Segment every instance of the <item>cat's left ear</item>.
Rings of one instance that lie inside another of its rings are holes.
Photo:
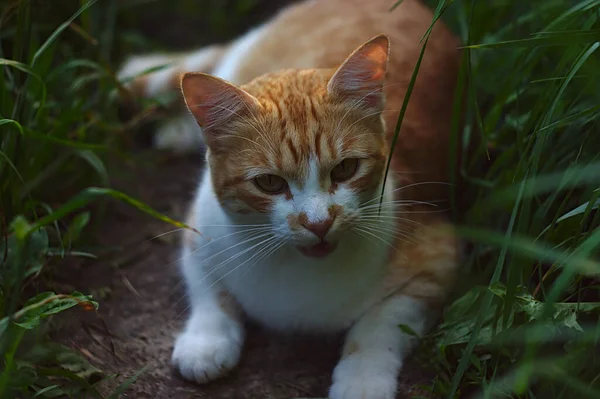
[[[389,54],[389,38],[384,35],[378,35],[355,50],[337,70],[328,83],[328,91],[330,95],[343,101],[347,101],[353,105],[370,109],[383,110],[384,99],[383,86]]]
[[[181,86],[183,95],[186,105],[195,118],[199,125],[205,130],[205,134],[218,134],[217,129],[233,117],[238,117],[247,112],[252,113],[260,109],[260,105],[257,99],[245,91],[222,79],[203,73],[192,73],[184,74],[181,81]]]

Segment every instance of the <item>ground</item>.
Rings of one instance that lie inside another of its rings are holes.
[[[290,399],[300,397],[325,397],[342,343],[342,337],[310,337],[284,336],[250,324],[244,354],[240,365],[228,376],[216,382],[201,386],[185,382],[172,369],[169,361],[175,335],[181,327],[186,315],[186,304],[176,263],[176,249],[180,236],[179,231],[156,237],[175,228],[151,218],[127,205],[111,201],[97,231],[95,240],[106,246],[121,249],[101,256],[96,260],[83,262],[61,269],[58,280],[63,281],[63,290],[68,290],[70,284],[83,292],[94,292],[100,303],[99,313],[71,312],[70,322],[61,332],[62,340],[79,351],[107,374],[118,373],[117,381],[122,381],[144,367],[148,367],[126,394],[130,398]],[[122,170],[120,182],[112,182],[119,188],[174,218],[182,219],[187,203],[191,197],[202,167],[202,155],[178,157],[151,154],[150,158]],[[416,394],[414,385],[427,384],[431,377],[409,360],[400,378],[398,398],[409,398]]]

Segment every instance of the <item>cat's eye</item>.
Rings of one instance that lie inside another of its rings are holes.
[[[271,195],[279,194],[283,192],[287,189],[287,183],[285,179],[281,177],[276,175],[267,174],[256,177],[254,180],[255,185],[262,191],[268,194],[273,194]]]
[[[340,162],[337,166],[332,169],[331,173],[331,177],[332,181],[339,182],[345,181],[353,177],[358,169],[359,163],[359,159],[355,158],[347,158]]]

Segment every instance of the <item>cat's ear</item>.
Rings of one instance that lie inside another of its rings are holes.
[[[372,109],[382,110],[384,101],[383,88],[389,52],[389,38],[384,35],[379,35],[357,48],[344,62],[337,70],[328,83],[328,92],[335,98],[349,102],[354,105]]]
[[[218,127],[232,118],[238,117],[248,112],[253,113],[260,105],[257,99],[245,91],[219,78],[203,73],[187,73],[182,76],[181,86],[186,105],[198,123],[203,129],[205,135],[215,134]]]

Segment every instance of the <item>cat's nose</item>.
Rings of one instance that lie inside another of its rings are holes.
[[[323,240],[327,233],[330,229],[333,223],[334,218],[328,218],[328,219],[314,223],[306,222],[301,225],[313,233],[322,240]]]

